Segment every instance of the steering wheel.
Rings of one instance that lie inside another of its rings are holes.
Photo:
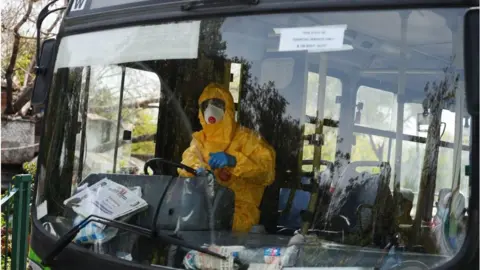
[[[183,164],[168,160],[161,158],[152,158],[147,161],[144,166],[144,173],[145,175],[149,175],[148,170],[149,166],[153,171],[153,174],[158,175],[162,174],[162,172],[160,164],[166,164],[172,167],[182,169],[194,175],[198,175],[197,174],[196,170],[190,167]]]

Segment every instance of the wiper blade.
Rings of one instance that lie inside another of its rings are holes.
[[[71,229],[57,241],[54,247],[46,256],[42,263],[46,266],[50,265],[59,253],[72,241],[82,228],[83,228],[91,222],[95,222],[120,229],[131,232],[151,238],[158,238],[170,244],[186,248],[207,254],[220,259],[227,260],[225,256],[219,254],[205,248],[199,247],[188,243],[183,240],[169,236],[169,235],[159,232],[153,232],[152,230],[142,227],[109,219],[95,215],[91,215]]]
[[[221,7],[239,5],[256,5],[261,1],[259,0],[194,0],[192,1],[182,5],[181,8],[184,11],[189,11],[198,8],[206,7],[204,8],[213,7]]]

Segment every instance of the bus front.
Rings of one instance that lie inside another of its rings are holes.
[[[472,97],[465,54],[478,60],[478,52],[466,54],[463,40],[474,39],[464,21],[475,1],[392,3],[388,1],[198,1],[74,0],[69,3],[60,31],[50,53],[42,55],[49,78],[46,98],[40,104],[45,110],[32,209],[32,231],[29,256],[31,269],[304,269],[385,269],[461,267],[468,250],[478,250],[478,215],[478,192],[471,188],[478,176],[469,165],[478,163],[478,115],[469,108]]]

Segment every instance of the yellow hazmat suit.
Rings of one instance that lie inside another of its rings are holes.
[[[235,114],[233,98],[229,91],[217,84],[212,83],[205,88],[199,99],[199,106],[203,102],[212,98],[221,99],[225,104],[225,112],[222,120],[212,124],[207,124],[201,110],[199,110],[199,120],[204,130],[194,133],[190,147],[183,152],[182,163],[195,169],[203,168],[210,170],[209,164],[210,153],[223,152],[236,158],[236,165],[231,167],[214,170],[218,183],[233,190],[235,194],[235,211],[233,225],[233,231],[249,231],[253,225],[258,224],[260,215],[259,206],[266,186],[270,185],[274,181],[275,173],[275,152],[271,146],[257,134],[251,130],[241,126],[235,121]],[[180,175],[186,177],[191,176],[187,171],[179,170]]]

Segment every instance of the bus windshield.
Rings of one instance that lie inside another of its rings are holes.
[[[247,264],[318,267],[343,266],[392,268],[401,261],[414,261],[423,266],[433,267],[446,263],[460,250],[467,231],[469,186],[467,168],[470,151],[470,118],[465,107],[463,51],[463,9],[425,9],[419,10],[292,13],[208,18],[202,20],[132,26],[71,35],[60,38],[52,85],[49,92],[44,131],[37,171],[36,220],[53,237],[60,237],[91,214],[174,235],[186,241],[237,258],[226,262],[218,262],[195,251],[184,249],[116,227],[93,222],[83,227],[73,240],[74,244],[99,254],[140,264],[192,269],[204,269],[242,261]],[[292,239],[301,236],[303,245],[295,246]]]

